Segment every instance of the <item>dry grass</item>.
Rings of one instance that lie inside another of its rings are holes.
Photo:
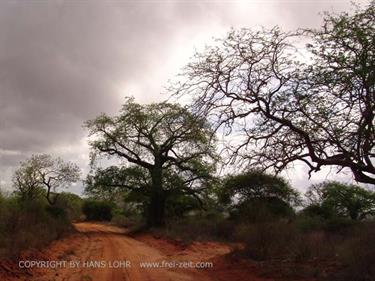
[[[71,225],[67,218],[63,215],[63,211],[56,211],[48,207],[42,202],[37,201],[29,202],[21,202],[15,198],[3,198],[1,203],[0,216],[0,258],[16,258],[22,250],[32,248],[39,248],[44,246],[58,238],[64,233],[71,230]]]

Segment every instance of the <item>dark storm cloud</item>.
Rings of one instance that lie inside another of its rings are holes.
[[[121,98],[114,88],[118,82],[145,83],[152,75],[152,71],[158,71],[157,62],[161,67],[163,62],[161,57],[165,56],[173,34],[177,29],[165,5],[127,3],[120,6],[107,4],[80,2],[68,2],[68,4],[49,4],[45,2],[11,2],[2,4],[0,34],[0,82],[1,88],[0,121],[0,140],[1,148],[9,150],[42,150],[59,142],[69,141],[82,135],[81,123],[101,111],[113,111],[118,109]],[[150,96],[157,96],[158,92],[145,93]]]
[[[81,139],[87,134],[82,128],[83,122],[101,112],[114,112],[118,110],[126,90],[121,88],[131,84],[148,91],[136,98],[147,100],[160,100],[159,93],[162,81],[154,81],[158,72],[163,72],[163,66],[178,29],[178,22],[185,20],[174,6],[147,2],[139,4],[127,2],[122,3],[80,2],[12,2],[0,2],[0,179],[8,181],[10,174],[19,161],[34,153],[51,152],[73,159],[83,165],[87,157],[87,150]],[[79,153],[83,153],[82,159],[76,159]]]
[[[165,1],[98,2],[88,1],[0,1],[0,181],[9,182],[10,175],[19,161],[35,153],[45,152],[59,155],[79,163],[83,168],[87,166],[88,154],[84,139],[86,133],[82,126],[83,122],[102,112],[114,113],[118,110],[125,95],[134,94],[139,101],[144,102],[160,100],[166,97],[158,95],[168,79],[174,75],[192,53],[195,46],[202,45],[212,37],[225,33],[231,26],[238,27],[281,24],[291,28],[319,23],[317,12],[333,6],[339,9],[347,7],[347,2],[321,2],[312,9],[314,2],[282,1]]]

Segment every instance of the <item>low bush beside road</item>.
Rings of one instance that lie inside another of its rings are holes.
[[[57,207],[50,206],[43,200],[39,200],[25,201],[15,196],[9,197],[2,197],[0,204],[0,258],[14,258],[18,256],[22,250],[30,248],[40,248],[48,244],[52,241],[62,236],[63,234],[72,230],[72,226],[68,218],[64,209]]]

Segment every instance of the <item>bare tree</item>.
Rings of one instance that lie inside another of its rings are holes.
[[[194,110],[215,120],[218,127],[227,128],[225,132],[237,134],[236,143],[227,147],[233,160],[265,168],[274,168],[278,173],[295,161],[302,161],[309,167],[310,173],[318,171],[324,166],[336,166],[340,169],[349,168],[358,182],[375,184],[374,150],[375,78],[375,1],[368,6],[364,9],[358,8],[354,14],[325,15],[321,29],[299,31],[293,34],[282,32],[279,28],[257,31],[246,29],[230,32],[228,36],[202,53],[198,53],[195,58],[186,68],[183,74],[185,79],[173,87],[177,96],[187,95],[192,97]],[[302,38],[309,40],[304,52],[298,52],[298,46],[295,42]]]

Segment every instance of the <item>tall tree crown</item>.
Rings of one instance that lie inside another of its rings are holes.
[[[196,118],[186,109],[177,105],[168,103],[162,103],[143,105],[135,103],[133,99],[128,98],[119,115],[114,117],[103,114],[95,119],[87,122],[86,124],[90,132],[90,136],[96,136],[90,143],[94,152],[101,154],[114,155],[145,168],[150,169],[156,164],[160,164],[166,166],[176,166],[183,170],[188,167],[187,164],[192,165],[198,165],[197,159],[202,161],[207,157],[214,157],[214,147],[212,146],[210,128],[206,121],[202,118]]]

